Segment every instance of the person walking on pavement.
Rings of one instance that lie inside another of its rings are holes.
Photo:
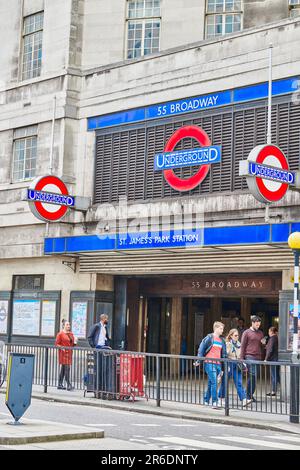
[[[239,333],[237,329],[231,329],[226,339],[226,343],[227,357],[231,360],[228,364],[228,379],[233,378],[234,383],[240,400],[243,406],[247,406],[252,401],[247,399],[247,395],[242,383],[243,379],[243,373],[242,375],[243,365],[241,362],[237,362],[240,360],[240,352],[241,344],[239,341]],[[225,382],[223,379],[219,392],[219,398],[225,398]]]
[[[66,321],[65,320],[63,329],[58,333],[56,338],[55,345],[59,348],[59,364],[61,367],[59,378],[58,389],[61,390],[66,390],[66,388],[63,383],[65,378],[68,392],[69,391],[75,390],[71,383],[70,377],[70,373],[72,362],[72,357],[73,353],[71,349],[63,349],[66,348],[70,348],[74,347],[77,343],[77,339],[71,331],[71,327],[70,322]]]
[[[269,339],[266,346],[266,353],[265,362],[269,361],[272,362],[278,362],[278,329],[275,327],[269,327]],[[271,365],[271,372],[272,392],[265,394],[268,396],[276,396],[277,392],[277,387],[280,382],[280,367]]]
[[[264,336],[263,332],[260,330],[261,322],[261,318],[255,315],[251,316],[251,327],[245,331],[242,337],[240,358],[242,361],[245,360],[249,362],[247,365],[248,369],[247,394],[248,400],[256,401],[253,395],[254,395],[256,388],[257,372],[258,366],[252,362],[257,361],[262,361],[263,357],[263,346],[261,342]]]
[[[213,327],[214,332],[203,339],[198,350],[198,357],[205,357],[204,369],[208,377],[208,387],[204,397],[204,404],[208,406],[212,397],[212,405],[213,409],[217,409],[221,408],[218,403],[217,387],[221,380],[223,375],[221,363],[219,359],[227,357],[226,346],[224,339],[221,337],[224,330],[224,324],[220,322],[215,322]]]

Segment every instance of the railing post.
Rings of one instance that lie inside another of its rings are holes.
[[[156,403],[157,407],[160,407],[161,397],[161,390],[160,386],[161,378],[160,361],[160,357],[158,355],[156,358]]]
[[[44,372],[44,393],[47,393],[48,385],[48,374],[49,356],[49,350],[48,346],[45,350],[45,355]]]
[[[291,365],[290,370],[291,368],[290,375],[290,422],[294,424],[299,424],[299,413],[300,409],[299,404],[299,371],[300,365]]]
[[[224,365],[224,382],[225,388],[225,416],[229,416],[229,409],[230,411],[229,404],[229,377],[228,368],[228,364],[227,360],[225,360]]]

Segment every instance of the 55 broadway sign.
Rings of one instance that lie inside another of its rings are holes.
[[[163,171],[165,179],[172,188],[180,192],[192,190],[204,181],[210,170],[210,165],[221,162],[221,146],[213,146],[208,136],[204,130],[197,126],[192,125],[190,126],[185,126],[177,130],[170,138],[166,145],[163,153],[155,155],[154,166],[155,171]],[[199,166],[198,171],[192,176],[185,179],[181,178],[174,173],[174,169],[193,166]],[[199,143],[200,147],[186,150],[175,150],[176,146],[185,138],[194,139]]]

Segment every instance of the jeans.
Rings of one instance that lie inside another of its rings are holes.
[[[280,366],[271,366],[271,374],[272,388],[272,392],[277,392],[277,385],[280,384]]]
[[[234,382],[240,401],[244,400],[247,396],[246,392],[242,385],[243,377],[242,373],[238,366],[234,363],[230,363],[229,365],[228,376],[228,380],[232,377]],[[219,392],[219,398],[225,398],[225,378],[223,374],[223,378],[221,386]]]
[[[221,365],[217,364],[209,363],[205,363],[204,368],[205,371],[208,376],[208,387],[206,392],[204,396],[204,401],[209,404],[211,397],[213,403],[217,403],[218,399],[217,394],[217,378],[221,371]]]
[[[247,392],[247,397],[248,399],[252,399],[256,389],[256,384],[258,369],[258,365],[251,363],[257,359],[252,358],[254,357],[247,356],[244,358],[248,361],[247,365],[248,371]]]

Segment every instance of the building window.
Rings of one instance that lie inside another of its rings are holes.
[[[37,145],[37,126],[29,126],[31,127],[22,128],[15,130],[14,135],[14,147],[13,170],[12,180],[15,182],[22,181],[36,177],[36,167]]]
[[[300,16],[300,0],[289,0],[290,14],[291,18]]]
[[[242,27],[242,0],[207,0],[206,30],[206,38],[208,39],[236,32],[241,31]]]
[[[160,0],[128,0],[127,23],[127,58],[131,59],[145,56],[159,51],[160,33],[161,18],[160,15]]]
[[[21,290],[25,291],[32,290],[43,290],[44,288],[44,275],[16,275],[14,276],[13,277],[13,290]]]
[[[41,72],[42,54],[43,23],[44,15],[43,11],[38,13],[24,18],[23,31],[23,48],[22,71],[22,79],[25,80],[40,76]]]

